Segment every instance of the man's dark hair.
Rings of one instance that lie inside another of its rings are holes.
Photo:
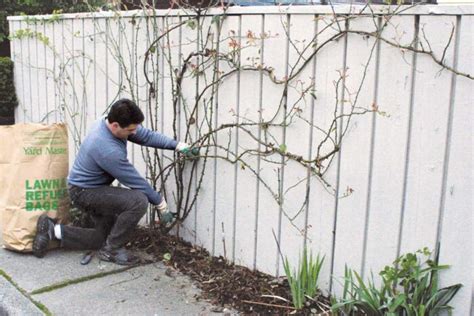
[[[120,99],[114,103],[111,107],[107,117],[109,123],[117,122],[121,128],[125,128],[132,124],[140,124],[144,121],[144,117],[143,113],[139,107],[132,101],[128,99]]]

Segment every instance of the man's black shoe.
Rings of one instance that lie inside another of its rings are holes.
[[[44,257],[49,245],[49,241],[55,239],[54,228],[55,222],[45,214],[42,214],[39,218],[37,224],[37,229],[35,237],[33,241],[33,253],[36,257],[40,258]]]
[[[113,248],[107,245],[106,245],[100,249],[97,254],[100,259],[104,261],[113,262],[120,265],[134,265],[140,263],[139,258],[135,256],[128,251],[124,248]]]

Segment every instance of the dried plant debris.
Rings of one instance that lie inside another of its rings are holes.
[[[170,267],[179,271],[195,280],[202,291],[201,298],[209,301],[215,305],[234,309],[244,314],[281,315],[289,314],[300,315],[330,315],[330,304],[328,298],[321,295],[302,309],[297,311],[292,307],[290,290],[286,278],[279,278],[230,263],[224,257],[211,257],[206,250],[195,246],[175,236],[162,234],[159,229],[147,228],[138,228],[127,247],[138,250],[147,254],[148,261],[162,261]]]

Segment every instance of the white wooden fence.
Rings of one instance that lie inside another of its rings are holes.
[[[282,263],[277,246],[277,239],[282,252],[295,264],[304,245],[326,256],[321,285],[323,289],[337,292],[346,264],[366,277],[390,263],[400,254],[426,247],[433,249],[440,244],[440,262],[453,265],[441,275],[443,285],[461,282],[464,286],[453,302],[456,316],[472,314],[472,220],[473,174],[472,170],[473,42],[473,6],[426,6],[402,9],[383,31],[382,37],[399,45],[410,45],[417,36],[419,49],[431,50],[440,61],[471,78],[442,69],[428,54],[415,54],[411,51],[368,36],[352,33],[333,41],[311,59],[314,48],[302,51],[310,43],[321,43],[336,32],[336,24],[328,28],[333,18],[361,12],[361,6],[254,7],[228,9],[221,32],[222,40],[219,51],[229,53],[235,46],[244,47],[239,56],[241,64],[272,66],[276,78],[283,79],[301,60],[309,62],[282,99],[283,85],[276,85],[260,72],[239,72],[220,83],[212,105],[216,114],[212,126],[269,118],[283,99],[287,111],[295,111],[294,122],[277,130],[274,143],[287,151],[312,160],[323,137],[313,126],[327,129],[334,116],[334,109],[345,111],[344,104],[357,103],[359,107],[378,111],[352,117],[340,151],[325,174],[330,189],[296,161],[279,159],[274,164],[259,156],[248,156],[247,164],[268,184],[268,188],[245,166],[221,160],[209,161],[196,207],[183,226],[185,238],[237,263],[273,274],[282,274]],[[72,145],[85,135],[89,126],[118,97],[133,97],[144,109],[149,101],[160,106],[158,130],[172,136],[172,88],[169,71],[181,66],[184,58],[199,48],[195,40],[202,34],[189,23],[169,34],[168,42],[156,48],[172,50],[171,59],[166,61],[163,54],[154,54],[147,71],[158,88],[152,100],[143,73],[144,54],[151,42],[171,26],[190,18],[185,11],[155,11],[155,13],[137,11],[118,14],[110,12],[34,17],[9,17],[17,94],[20,100],[16,122],[69,122]],[[362,13],[338,27],[371,32],[391,15],[394,7],[380,6]],[[229,134],[218,134],[217,143],[240,152],[259,145],[245,133],[234,129]],[[183,96],[192,101],[205,84],[202,76],[186,77],[183,87]],[[131,146],[129,157],[144,175],[148,173],[139,148]],[[182,138],[187,117],[184,108],[178,114],[181,124],[176,137]],[[201,21],[208,26],[223,11],[213,10]],[[309,86],[312,92],[302,99],[301,88]],[[273,198],[269,190],[279,193],[281,204]],[[334,85],[339,79],[346,89]],[[146,124],[151,122],[147,113]]]

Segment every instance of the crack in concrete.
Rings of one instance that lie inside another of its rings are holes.
[[[114,274],[123,272],[135,267],[139,266],[138,264],[133,266],[129,266],[119,269],[111,271],[103,272],[83,277],[75,279],[70,279],[44,287],[34,290],[28,294],[35,295],[45,293],[71,285],[76,284],[103,277]]]
[[[11,284],[24,296],[31,302],[46,315],[48,316],[52,315],[51,313],[46,306],[39,302],[33,299],[30,294],[13,281],[12,277],[6,273],[6,272],[1,269],[0,270],[0,276],[3,277]],[[3,306],[0,310],[1,311],[3,310]]]

